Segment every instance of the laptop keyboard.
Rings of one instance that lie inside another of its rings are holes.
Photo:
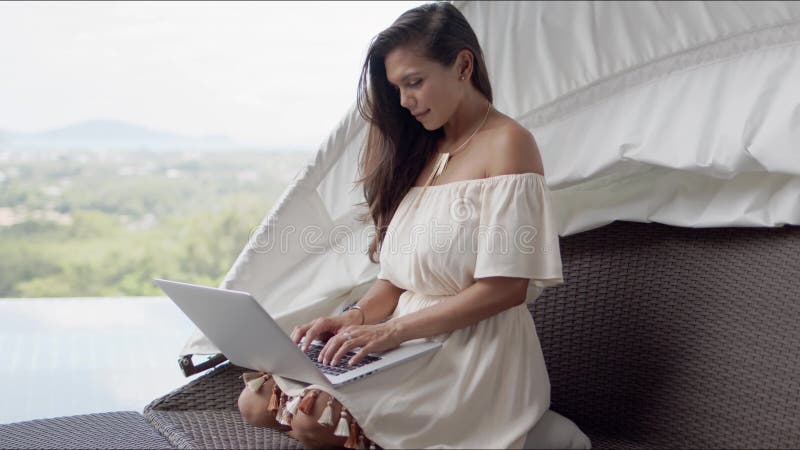
[[[352,357],[356,355],[356,352],[350,351],[345,354],[335,366],[327,365],[317,361],[319,354],[324,346],[315,342],[304,352],[318,368],[324,373],[330,375],[339,375],[383,359],[379,356],[366,355],[359,363],[349,366],[347,364]]]

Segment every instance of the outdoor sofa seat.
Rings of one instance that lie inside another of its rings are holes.
[[[540,338],[552,386],[551,409],[575,422],[591,439],[593,448],[800,448],[800,327],[800,225],[771,228],[684,228],[652,223],[619,221],[560,239],[565,284],[546,289],[530,308]],[[250,426],[243,422],[235,404],[244,383],[238,377],[244,369],[227,362],[145,407],[144,415],[175,447],[253,448],[301,448],[300,443],[279,432]]]
[[[565,284],[546,289],[531,307],[552,385],[551,410],[573,420],[590,439],[594,448],[800,448],[800,327],[800,225],[771,228],[683,228],[654,223],[616,222],[560,239]],[[235,405],[243,384],[238,376],[246,369],[224,362],[185,385],[151,402],[142,413],[153,429],[141,428],[143,422],[132,415],[116,425],[106,420],[120,415],[79,416],[59,431],[65,447],[77,434],[101,424],[110,432],[104,446],[95,436],[82,447],[109,448],[156,448],[161,441],[151,441],[154,428],[175,448],[302,448],[301,444],[281,432],[245,425]],[[38,443],[31,433],[45,425],[64,425],[63,418],[0,426],[0,448],[53,446],[45,432]]]

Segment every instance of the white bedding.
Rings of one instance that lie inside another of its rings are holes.
[[[800,3],[788,2],[597,2],[455,2],[475,29],[486,56],[497,108],[531,129],[540,147],[561,237],[621,220],[655,222],[687,227],[768,226],[800,223]],[[221,286],[251,292],[271,314],[283,318],[294,309],[309,306],[308,317],[336,313],[344,304],[359,299],[380,269],[365,257],[370,229],[354,220],[363,192],[352,183],[357,177],[357,159],[367,128],[352,106],[267,216],[225,278]],[[181,350],[181,354],[210,354],[219,351],[198,331]],[[302,241],[311,231],[323,238],[315,245]]]

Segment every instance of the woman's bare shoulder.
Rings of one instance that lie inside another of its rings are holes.
[[[544,171],[540,153],[535,138],[530,131],[510,117],[502,115],[495,122],[490,130],[491,135],[487,136],[491,148],[490,152],[491,156],[486,162],[486,177],[508,174],[534,172],[544,175]]]

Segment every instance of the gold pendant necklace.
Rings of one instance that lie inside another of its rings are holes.
[[[448,153],[442,153],[440,156],[440,161],[438,170],[435,173],[434,179],[440,175],[444,170],[447,163],[451,157],[463,149],[466,145],[483,126],[488,116],[488,114],[492,106],[490,101],[487,107],[485,115],[480,124],[466,140],[457,148],[453,151]]]
[[[443,171],[450,157],[450,153],[444,153],[440,155],[435,172],[434,179],[440,175]]]
[[[415,205],[418,203],[427,188],[444,170],[451,156],[461,151],[472,138],[483,126],[488,116],[488,114],[492,106],[491,101],[488,106],[484,117],[480,124],[466,140],[454,151],[447,153],[440,153],[437,163],[436,163],[431,175],[424,185],[422,190],[415,200]]]

